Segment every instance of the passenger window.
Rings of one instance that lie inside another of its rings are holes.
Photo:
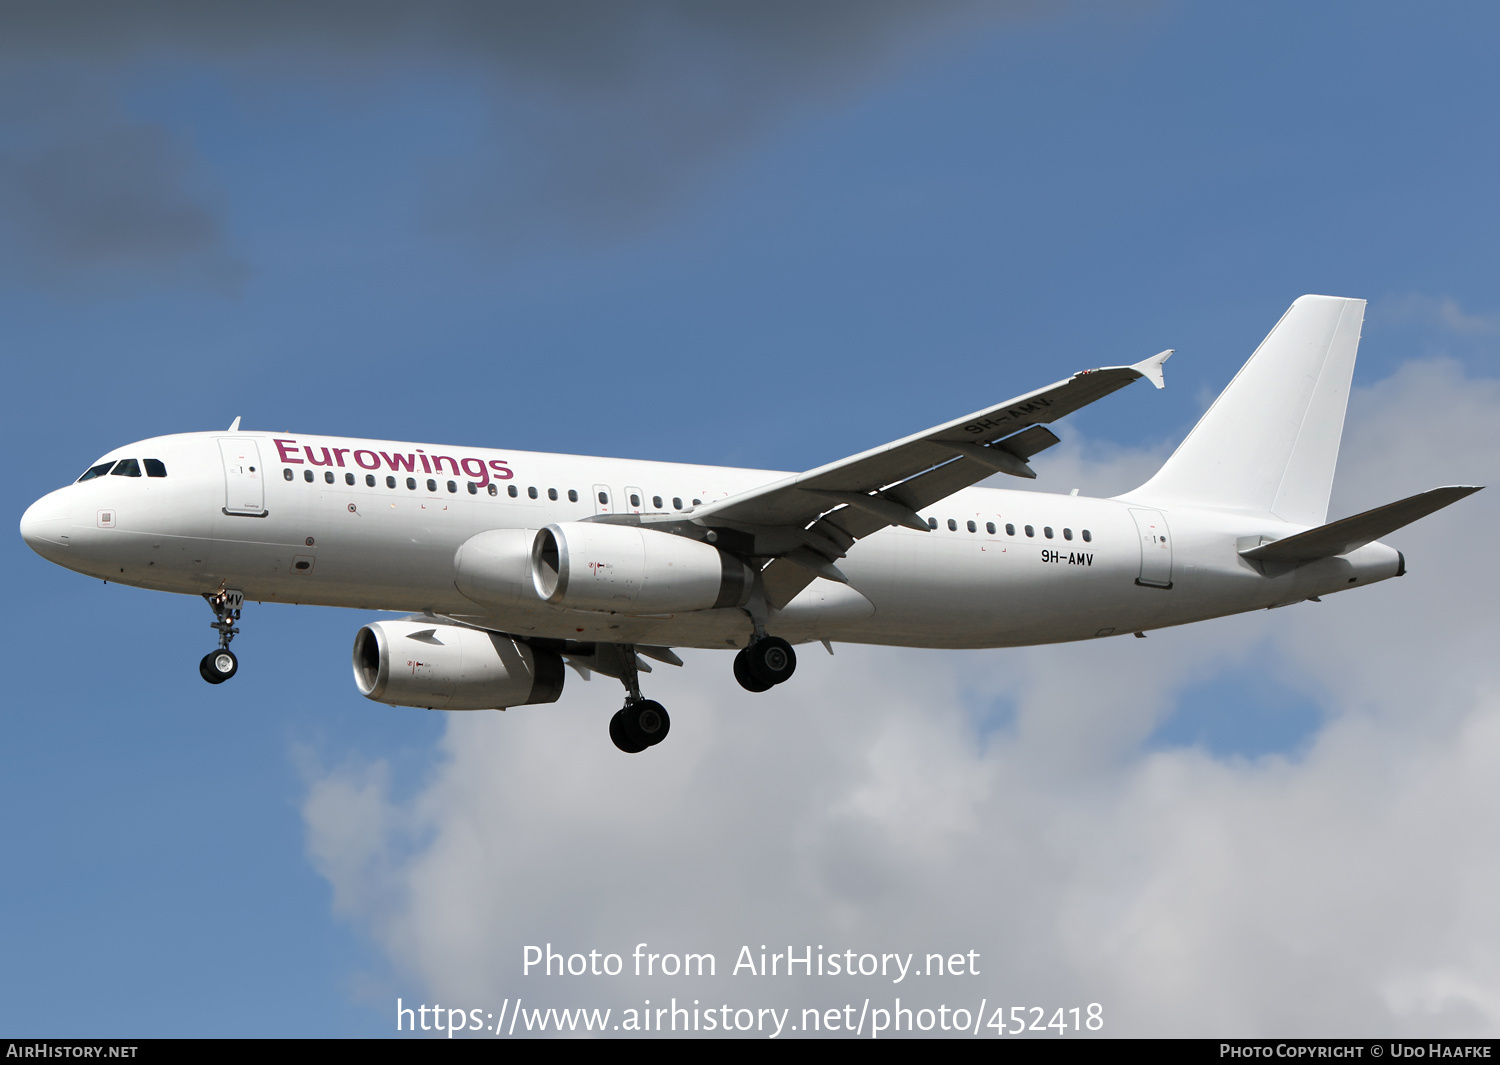
[[[287,481],[293,481],[294,479],[293,471],[289,468],[284,468],[284,479]]]
[[[928,518],[928,526],[929,530],[936,530],[937,526],[937,518]]]
[[[1047,538],[1053,538],[1053,529],[1050,527],[1044,527],[1044,536]]]
[[[528,497],[532,499],[539,499],[539,494],[537,488],[533,486],[527,488]]]
[[[397,486],[397,482],[395,476],[387,476],[385,479],[387,487],[394,490]]]
[[[144,461],[145,470],[148,477],[154,477],[165,478],[167,474],[166,468],[160,460],[147,458]]]
[[[437,484],[435,479],[428,478],[426,482],[427,491],[434,494],[437,490]]]
[[[1027,524],[1024,528],[1024,532],[1027,537],[1034,537],[1035,535],[1034,528]]]
[[[1070,541],[1073,539],[1073,531],[1069,528],[1063,528],[1063,539]]]
[[[416,490],[417,486],[417,482],[415,478],[409,476],[406,480],[406,487],[410,490]]]
[[[498,496],[498,488],[494,483],[487,485],[488,494],[493,497]]]
[[[365,478],[366,485],[369,487],[376,487],[376,477],[372,474],[367,474]]]
[[[478,485],[474,482],[467,482],[467,489],[469,494],[474,495],[478,494]]]
[[[567,494],[570,502],[578,503],[578,494],[576,490],[569,489]]]
[[[607,493],[602,491],[598,493],[598,503],[607,505],[608,502]]]
[[[309,468],[304,471],[304,480],[309,483],[314,482],[314,477],[313,473]]]
[[[674,509],[679,511],[683,509],[682,501],[680,497],[674,497],[672,501]]]
[[[126,459],[119,461],[115,468],[111,471],[111,475],[116,476],[140,477],[141,475],[139,464],[136,459]]]
[[[996,534],[996,525],[992,522],[986,522],[986,530],[988,534],[992,536]]]
[[[629,498],[631,507],[635,508],[639,508],[641,504],[639,495],[632,493]]]
[[[977,532],[977,528],[976,523],[972,520],[967,521],[967,530],[971,533]]]
[[[957,531],[957,525],[956,520],[950,518],[947,521],[947,526],[950,531]]]
[[[345,480],[346,484],[352,486],[356,483],[354,473],[345,473]]]
[[[325,482],[331,484],[335,482],[335,478],[332,471],[325,471],[324,476]]]
[[[512,498],[517,498],[519,495],[519,491],[517,485],[510,485],[508,488],[508,495]]]
[[[457,493],[457,485],[453,480],[449,480],[446,484],[447,490],[451,493]]]
[[[692,498],[692,505],[695,507],[701,505],[701,500],[697,498]]]
[[[659,496],[653,496],[653,508],[658,511],[663,509],[663,499]]]
[[[557,501],[559,497],[556,488],[549,488],[547,493],[550,501]]]
[[[1092,539],[1091,532],[1086,529],[1082,531],[1082,539],[1086,542],[1091,542]]]
[[[1008,523],[1005,526],[1006,534],[1009,536],[1015,536],[1015,525]]]

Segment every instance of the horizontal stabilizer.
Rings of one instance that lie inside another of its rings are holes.
[[[1300,533],[1242,551],[1242,557],[1264,562],[1305,562],[1349,553],[1479,490],[1481,486],[1448,486],[1438,488]]]

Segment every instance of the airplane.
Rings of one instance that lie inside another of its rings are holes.
[[[247,599],[407,613],[360,627],[351,660],[358,691],[379,703],[451,710],[502,709],[557,701],[567,669],[619,679],[627,696],[608,733],[620,750],[637,754],[662,742],[671,727],[667,710],[640,690],[651,661],[681,666],[673,647],[734,649],[733,676],[753,693],[787,682],[797,666],[795,645],[838,642],[941,648],[994,648],[1097,639],[1297,603],[1406,574],[1405,556],[1378,539],[1479,489],[1445,486],[1333,522],[1325,520],[1366,302],[1311,294],[1297,299],[1158,473],[1136,490],[1108,499],[978,487],[995,473],[1034,479],[1029,459],[1060,441],[1047,425],[1142,378],[1161,388],[1168,350],[1131,365],[1095,369],[868,451],[797,473],[242,430],[162,435],[109,451],[72,483],[32,503],[19,523],[24,541],[46,560],[105,581],[204,597],[213,611],[219,646],[200,661],[202,678],[218,685],[238,672],[231,646]]]

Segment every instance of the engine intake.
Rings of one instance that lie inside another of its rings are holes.
[[[391,705],[451,710],[499,709],[515,706],[554,702],[562,695],[565,663],[557,653],[533,648],[506,635],[449,624],[407,620],[372,623],[359,629],[353,648],[353,670],[357,687],[367,698]]]
[[[753,574],[747,565],[710,545],[673,534],[631,526],[572,521],[548,526],[537,533],[531,551],[531,575],[536,594],[550,602],[571,608],[637,614],[675,613],[745,605],[753,588]]]

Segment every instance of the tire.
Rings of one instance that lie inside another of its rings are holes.
[[[237,658],[226,649],[212,651],[200,661],[200,674],[209,684],[220,684],[234,676],[238,668]]]
[[[745,649],[747,672],[769,685],[779,684],[791,678],[796,668],[796,655],[790,644],[780,637],[766,636]]]
[[[647,745],[632,734],[627,725],[625,710],[621,709],[610,719],[609,730],[610,738],[618,749],[627,754],[634,754],[643,751]]]
[[[670,729],[670,716],[661,704],[651,700],[643,700],[625,708],[626,726],[633,735],[647,746],[655,746],[665,739]]]
[[[735,657],[733,668],[735,678],[745,690],[755,693],[767,691],[773,686],[772,682],[765,681],[751,671],[747,650],[741,650]]]

